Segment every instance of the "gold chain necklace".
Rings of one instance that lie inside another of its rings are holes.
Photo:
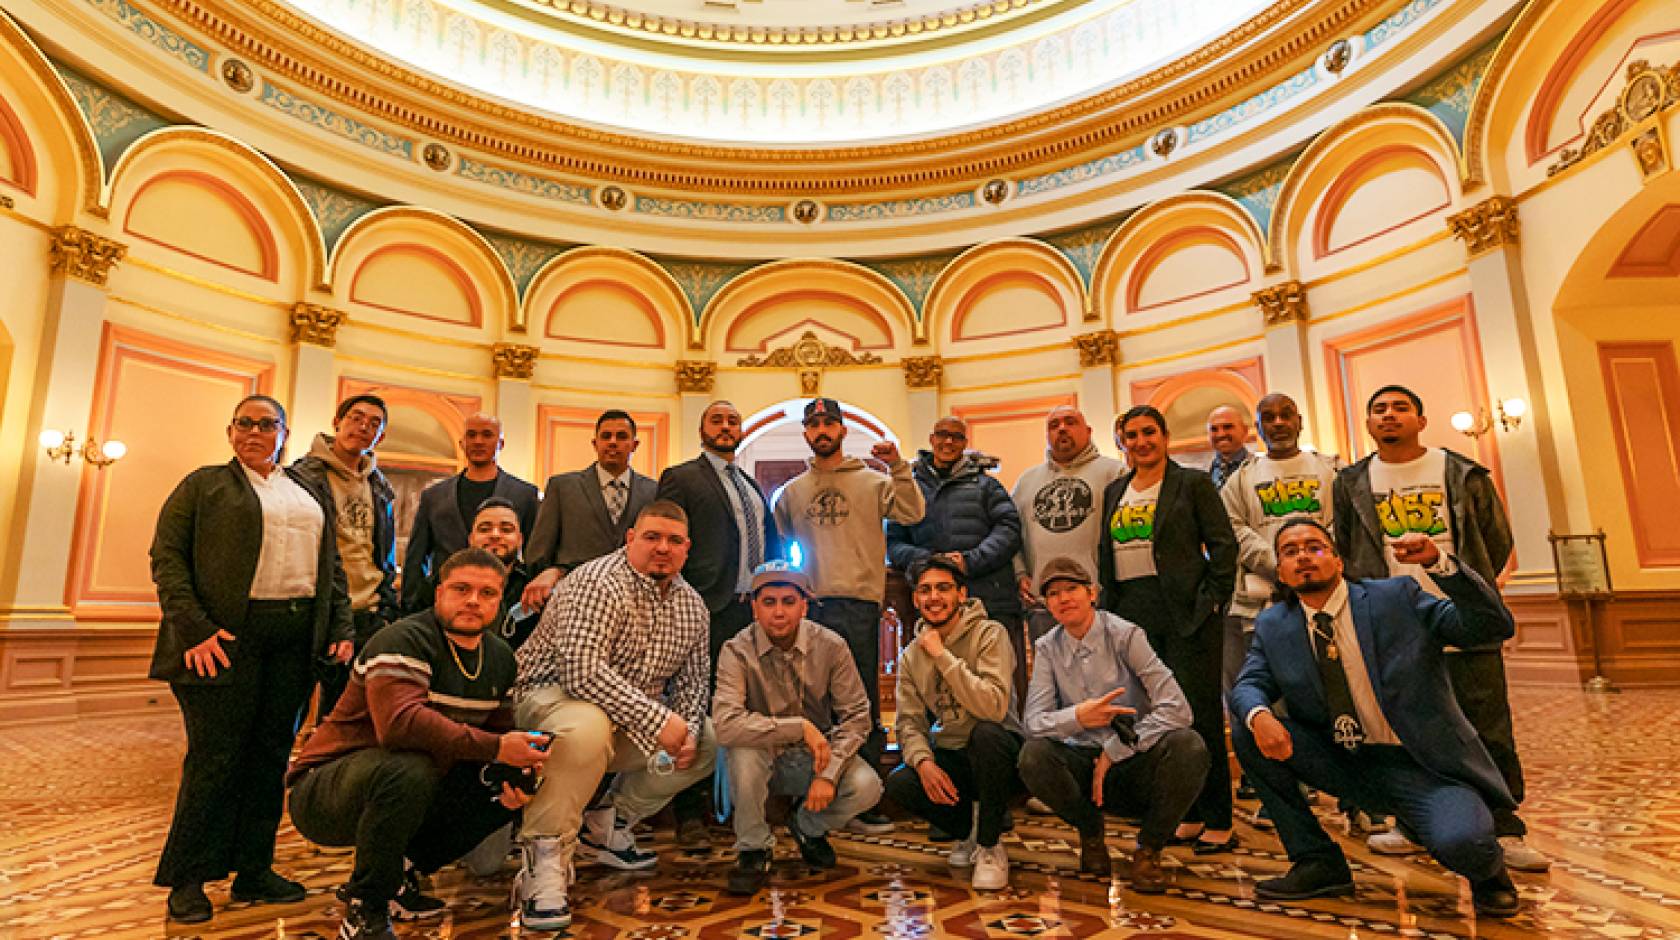
[[[446,643],[449,647],[455,663],[462,674],[469,681],[475,681],[482,670],[484,659],[484,650],[481,642],[479,649],[478,663],[473,672],[469,673],[465,667],[453,641],[446,638]]]

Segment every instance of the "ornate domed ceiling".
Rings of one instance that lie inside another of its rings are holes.
[[[422,72],[542,114],[639,135],[703,142],[798,147],[925,138],[1014,119],[1109,88],[1173,60],[1226,33],[1269,5],[1265,0],[991,0],[985,3],[922,0],[509,0],[288,0],[291,5],[328,28]]]

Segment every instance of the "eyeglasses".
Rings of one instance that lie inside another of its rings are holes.
[[[239,416],[232,421],[233,426],[238,430],[248,432],[254,430],[258,430],[264,433],[269,433],[284,427],[284,422],[277,418],[265,417],[258,419],[254,419],[247,416]]]
[[[967,441],[967,435],[961,432],[957,432],[942,430],[936,430],[932,432],[932,437],[937,440],[958,441]]]
[[[1315,557],[1323,557],[1331,553],[1332,549],[1328,544],[1321,541],[1311,541],[1303,543],[1286,545],[1279,549],[1277,554],[1280,561],[1291,559],[1304,554],[1309,554]]]

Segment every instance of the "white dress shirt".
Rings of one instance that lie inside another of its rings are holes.
[[[262,516],[262,537],[255,574],[248,595],[252,600],[282,600],[316,596],[318,560],[325,518],[321,505],[278,465],[265,477],[240,463],[259,500]]]

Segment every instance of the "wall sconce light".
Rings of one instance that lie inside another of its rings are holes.
[[[1483,408],[1478,408],[1474,415],[1468,411],[1461,411],[1454,414],[1451,419],[1452,426],[1462,433],[1473,438],[1477,438],[1493,429],[1496,420],[1499,427],[1506,432],[1514,431],[1519,426],[1526,413],[1527,403],[1521,398],[1512,397],[1495,403],[1495,415],[1491,419]]]
[[[49,460],[70,463],[73,457],[78,455],[87,463],[96,467],[105,467],[123,458],[127,452],[127,446],[119,440],[111,440],[101,444],[90,438],[78,450],[73,430],[65,432],[50,429],[41,431],[38,441],[45,450]]]

